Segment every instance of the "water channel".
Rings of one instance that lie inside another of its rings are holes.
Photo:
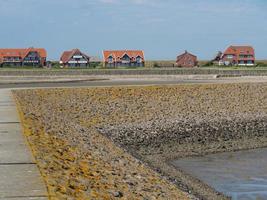
[[[212,187],[228,196],[232,197],[233,200],[267,200],[267,148],[262,149],[252,150],[246,151],[226,153],[222,153],[200,157],[189,158],[176,160],[172,162],[172,164],[211,186]]]

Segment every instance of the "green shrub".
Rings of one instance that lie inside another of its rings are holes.
[[[255,65],[258,67],[267,67],[267,63],[260,62]]]
[[[213,61],[210,61],[202,65],[202,67],[209,67],[214,66]]]
[[[153,62],[153,67],[156,68],[160,68],[160,66],[156,61],[154,64]]]

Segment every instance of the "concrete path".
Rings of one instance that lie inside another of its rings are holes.
[[[0,90],[0,200],[30,200],[47,200],[47,191],[38,169],[30,151],[27,145],[21,129],[20,121],[17,113],[15,104],[12,98],[11,90]]]
[[[112,76],[108,77],[97,77],[100,79],[108,79],[110,80],[96,81],[80,81],[58,82],[46,82],[42,83],[42,82],[31,83],[29,78],[29,82],[7,83],[0,83],[0,88],[26,89],[33,88],[55,88],[78,87],[91,87],[122,86],[132,86],[155,85],[166,85],[189,84],[208,84],[231,83],[254,83],[267,82],[267,76],[258,77],[241,77],[219,78],[215,78],[214,75],[204,76],[175,76],[146,76],[130,77],[132,76],[124,77],[116,77]]]

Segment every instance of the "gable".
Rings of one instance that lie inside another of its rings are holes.
[[[126,53],[120,58],[123,60],[130,60],[132,58]]]
[[[136,58],[136,60],[143,60],[143,58],[142,57],[138,55]]]
[[[88,56],[80,51],[79,49],[74,49],[70,51],[64,51],[60,59],[61,62],[66,63],[71,60],[74,59],[83,59],[89,62],[89,58],[90,60],[89,56]]]
[[[39,53],[36,51],[29,51],[27,55],[26,55],[24,59],[26,58],[35,57],[40,57]]]
[[[177,55],[177,60],[186,59],[188,59],[197,60],[197,56],[193,55],[194,54],[188,53],[186,50],[186,52],[178,56]]]
[[[88,57],[85,55],[81,53],[76,53],[70,57],[72,58],[70,59],[81,59],[88,60]]]

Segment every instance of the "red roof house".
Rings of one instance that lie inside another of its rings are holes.
[[[61,56],[60,60],[60,64],[64,66],[75,67],[81,67],[88,66],[90,61],[90,57],[84,53],[83,53],[78,49],[74,49],[69,51],[64,51]]]
[[[145,61],[144,52],[141,50],[105,50],[103,51],[103,55],[104,63],[105,67],[109,67],[128,66],[143,66],[145,65]]]
[[[186,52],[182,54],[178,56],[177,55],[176,65],[179,67],[193,67],[197,66],[198,62],[197,60],[197,56],[194,55],[186,51],[184,51]]]
[[[19,66],[28,65],[33,66],[31,65],[38,66],[42,66],[46,65],[46,61],[47,53],[45,49],[41,48],[22,48],[20,49],[0,49],[0,65],[4,65]]]
[[[250,66],[255,64],[255,52],[253,47],[249,46],[229,46],[222,55],[219,64],[222,65],[243,65]]]

